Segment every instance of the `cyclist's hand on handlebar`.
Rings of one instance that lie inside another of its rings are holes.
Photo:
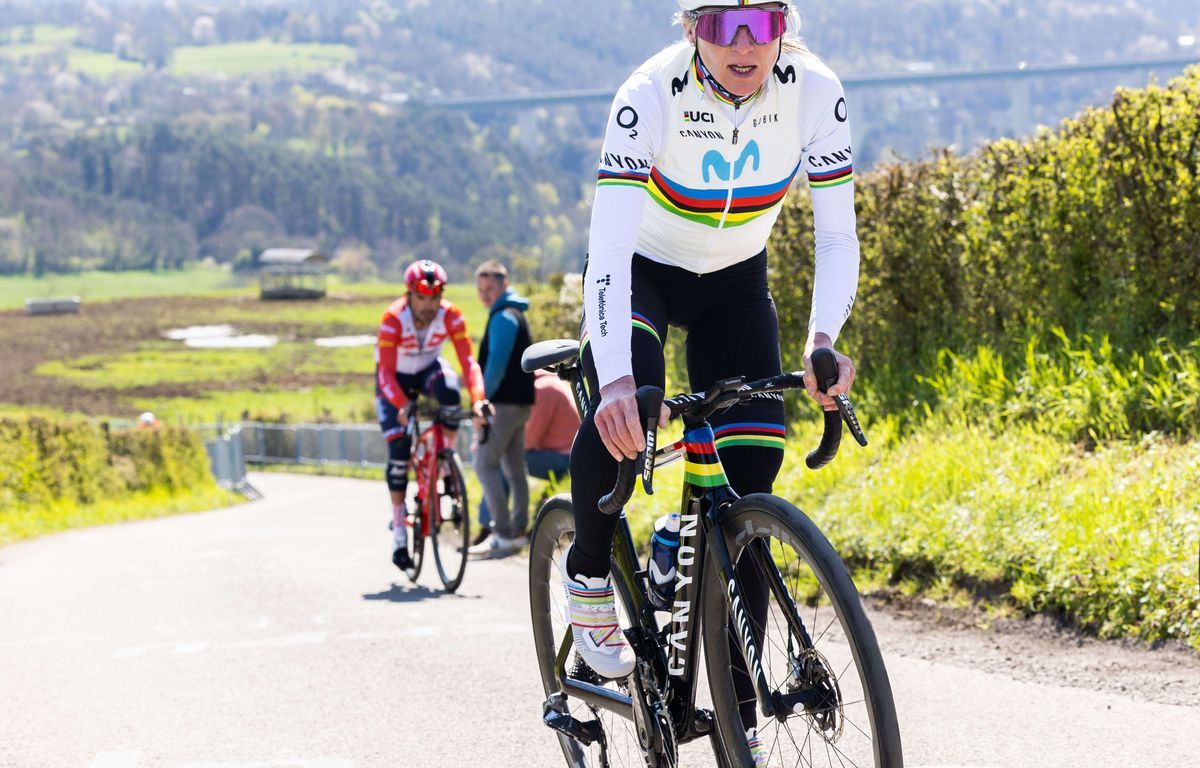
[[[472,405],[472,410],[474,414],[473,424],[477,432],[481,430],[486,421],[494,414],[494,409],[490,402],[486,400],[475,401]]]
[[[848,357],[834,350],[832,342],[825,333],[816,333],[810,340],[804,355],[805,370],[804,377],[804,383],[809,396],[819,403],[825,411],[838,410],[833,395],[848,394],[856,375],[856,371],[853,361]],[[837,364],[838,372],[838,382],[828,389],[828,394],[820,393],[815,376],[811,370],[810,354],[817,347],[825,347],[833,350]]]
[[[638,413],[636,397],[636,384],[631,374],[615,380],[600,388],[601,403],[595,414],[595,423],[605,446],[615,460],[634,459],[645,447],[645,437]],[[658,425],[665,428],[671,413],[665,405],[660,410]]]

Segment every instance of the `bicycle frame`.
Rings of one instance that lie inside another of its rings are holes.
[[[706,553],[711,539],[729,612],[765,718],[785,717],[802,698],[772,693],[761,665],[761,659],[718,517],[720,512],[739,498],[728,483],[716,449],[713,431],[705,418],[693,421],[684,417],[684,438],[654,452],[653,460],[656,468],[685,457],[685,476],[681,499],[680,543],[677,555],[676,594],[669,623],[658,631],[654,608],[645,596],[647,573],[641,568],[626,514],[622,510],[613,542],[612,568],[613,584],[633,624],[624,633],[640,660],[651,661],[656,685],[663,695],[679,743],[716,734],[708,713],[695,707],[698,644],[701,633],[699,610],[706,567]],[[630,696],[568,676],[566,666],[572,647],[571,633],[566,631],[556,659],[556,670],[561,692],[629,719],[634,720],[634,703]],[[768,575],[769,587],[783,605],[793,605],[781,575],[773,565]],[[811,647],[810,637],[793,610],[786,618],[804,648]],[[580,392],[582,375],[578,363],[557,372]],[[587,398],[579,397],[577,402],[584,417],[589,409]]]
[[[420,504],[420,535],[427,537],[431,534],[435,510],[440,511],[437,504],[436,483],[437,457],[442,450],[453,447],[453,443],[448,436],[446,428],[435,418],[424,430],[420,429],[417,403],[414,399],[410,404],[407,412],[408,424],[408,434],[405,439],[410,440],[410,461],[416,462],[414,469],[418,482],[418,491]],[[419,445],[424,445],[424,451],[418,460],[417,449]]]

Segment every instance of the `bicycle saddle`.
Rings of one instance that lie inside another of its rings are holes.
[[[552,367],[573,362],[579,355],[579,342],[571,339],[556,339],[539,342],[531,345],[524,352],[521,359],[521,364],[524,371],[531,372],[539,369]]]

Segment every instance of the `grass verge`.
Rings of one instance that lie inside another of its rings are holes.
[[[800,466],[805,452],[817,443],[816,426],[802,425],[792,439],[774,491],[808,512],[855,573],[860,587],[884,587],[937,598],[977,602],[990,610],[1047,613],[1103,638],[1129,637],[1150,643],[1179,640],[1200,651],[1200,585],[1197,580],[1197,543],[1200,539],[1200,443],[1178,443],[1154,436],[1137,443],[1114,443],[1090,452],[1027,427],[1013,427],[999,434],[983,427],[949,426],[932,421],[901,439],[894,421],[866,425],[873,444],[864,451],[846,443],[837,461],[816,473]],[[676,507],[681,468],[673,465],[656,478],[657,495],[652,499],[636,495],[630,517],[639,547],[647,541],[654,518]]]

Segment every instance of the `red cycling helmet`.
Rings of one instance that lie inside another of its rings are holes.
[[[436,295],[440,293],[448,281],[448,276],[444,269],[436,263],[428,259],[415,262],[406,269],[405,279],[408,289],[426,295]]]

